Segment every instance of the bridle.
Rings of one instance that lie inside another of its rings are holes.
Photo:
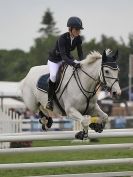
[[[114,84],[119,81],[119,80],[118,76],[117,78],[113,77],[105,76],[104,71],[104,67],[107,67],[112,69],[113,70],[119,70],[119,68],[117,64],[116,66],[116,62],[105,62],[107,63],[102,63],[100,75],[100,79],[102,88],[106,91],[110,91],[109,92],[111,91]],[[111,87],[108,86],[106,80],[106,78],[111,79],[115,80],[114,81],[111,86]],[[101,80],[101,75],[103,80],[102,82]],[[115,67],[112,66],[115,65]]]
[[[84,71],[82,67],[79,69],[74,68],[73,71],[72,75],[71,76],[66,84],[63,89],[63,90],[60,95],[58,99],[60,100],[60,99],[69,83],[73,76],[74,76],[75,79],[78,86],[82,93],[85,97],[87,101],[87,103],[84,113],[83,111],[84,116],[87,112],[89,105],[90,99],[96,94],[100,87],[101,87],[105,90],[107,91],[111,91],[114,84],[120,80],[117,78],[106,76],[104,74],[104,67],[108,67],[114,70],[118,70],[119,69],[118,66],[115,64],[117,63],[115,62],[106,62],[106,64],[104,63],[102,63],[100,73],[98,79],[96,79],[91,76],[85,71]],[[95,87],[93,91],[89,91],[84,88],[81,81],[79,74],[79,70],[80,71],[82,72],[93,80],[94,80],[96,84],[95,83]],[[107,86],[106,78],[111,79],[115,80],[114,81],[112,85],[110,86],[112,87]],[[114,63],[115,65],[116,67],[112,67]],[[61,108],[62,110],[64,109],[62,108]]]
[[[111,91],[114,84],[120,80],[117,78],[106,76],[104,74],[104,67],[106,67],[110,68],[114,70],[119,70],[118,65],[117,67],[116,62],[106,62],[106,64],[102,63],[101,68],[100,74],[98,79],[96,79],[91,76],[85,71],[81,68],[80,69],[81,71],[96,82],[96,84],[94,90],[91,92],[84,89],[80,79],[80,77],[77,69],[73,70],[77,72],[74,72],[74,76],[78,86],[81,91],[86,98],[87,99],[87,103],[86,108],[83,114],[86,114],[88,109],[90,100],[97,92],[100,87],[101,87],[105,90],[110,92]],[[114,81],[111,86],[111,87],[108,86],[106,80],[106,78],[111,79],[115,80]],[[101,77],[102,75],[103,80],[102,82]],[[86,94],[87,92],[89,95],[88,97]],[[115,64],[115,67],[112,66]]]
[[[119,78],[112,77],[106,76],[105,77],[104,71],[104,67],[107,67],[112,69],[113,70],[119,70],[118,65],[116,65],[116,62],[106,62],[106,64],[104,63],[101,64],[101,69],[100,74],[98,79],[96,79],[91,76],[85,71],[81,68],[80,69],[82,72],[96,82],[96,85],[94,91],[90,92],[90,91],[85,90],[82,85],[79,74],[77,69],[74,71],[76,71],[74,75],[75,77],[75,79],[80,89],[85,96],[85,94],[84,92],[91,94],[89,93],[92,93],[93,97],[95,95],[99,88],[99,87],[103,87],[101,88],[103,89],[110,92],[111,91],[114,84],[119,81]],[[111,79],[115,80],[114,81],[111,86],[110,88],[107,84],[106,78]],[[115,64],[115,67],[112,66]],[[77,74],[77,78],[76,76]]]

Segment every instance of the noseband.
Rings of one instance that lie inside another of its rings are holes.
[[[102,63],[101,69],[100,76],[102,75],[103,81],[101,83],[103,89],[110,92],[111,91],[114,84],[120,80],[117,78],[106,76],[104,74],[104,67],[107,67],[112,69],[113,70],[119,70],[118,65],[117,67],[116,62],[106,62],[106,64]],[[106,81],[106,77],[108,79],[113,79],[114,81],[112,85],[111,86],[111,87],[108,86]]]

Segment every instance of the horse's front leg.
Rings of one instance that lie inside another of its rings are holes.
[[[93,108],[92,110],[91,108],[91,114],[89,114],[93,117],[97,117],[97,118],[96,122],[91,121],[93,122],[88,126],[91,126],[89,127],[100,133],[103,131],[103,127],[104,129],[106,122],[107,124],[108,119],[108,115],[100,109],[99,105],[98,106],[97,102]]]
[[[82,115],[79,111],[72,107],[70,108],[67,110],[66,109],[67,116],[76,121],[80,121],[81,124],[83,128],[83,131],[78,132],[75,136],[77,139],[81,139],[81,140],[89,138],[88,137],[88,129],[89,123],[88,119],[83,116]]]

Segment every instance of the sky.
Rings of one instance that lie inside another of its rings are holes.
[[[73,16],[77,16],[81,18],[83,22],[84,29],[81,34],[84,35],[86,41],[90,41],[92,38],[96,38],[97,41],[99,41],[102,34],[104,34],[108,37],[114,37],[118,42],[121,36],[124,39],[125,43],[128,43],[128,37],[129,33],[133,33],[133,0],[0,0],[0,49],[4,49],[11,50],[16,48],[21,49],[25,51],[29,51],[30,47],[34,45],[34,40],[41,35],[38,31],[41,27],[41,23],[42,17],[47,9],[48,8],[53,12],[53,16],[56,23],[56,28],[57,26],[62,34],[68,30],[66,26],[67,21],[69,17]]]

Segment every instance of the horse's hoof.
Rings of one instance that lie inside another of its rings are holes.
[[[96,132],[101,133],[103,131],[104,125],[103,124],[95,123],[91,123],[89,126],[90,128]]]
[[[86,133],[83,131],[85,130],[81,131],[75,134],[75,138],[77,139],[84,140],[88,139],[88,133]]]
[[[39,120],[40,125],[41,124],[43,124],[41,120],[41,117]]]
[[[42,125],[42,130],[47,131],[49,127],[50,129],[53,123],[53,119],[50,117],[48,118],[43,118],[39,119],[39,121]]]
[[[48,128],[52,128],[51,127],[53,123],[53,119],[50,117],[46,120],[48,120],[47,125]]]
[[[42,118],[44,115],[42,111],[39,111],[39,116]]]

